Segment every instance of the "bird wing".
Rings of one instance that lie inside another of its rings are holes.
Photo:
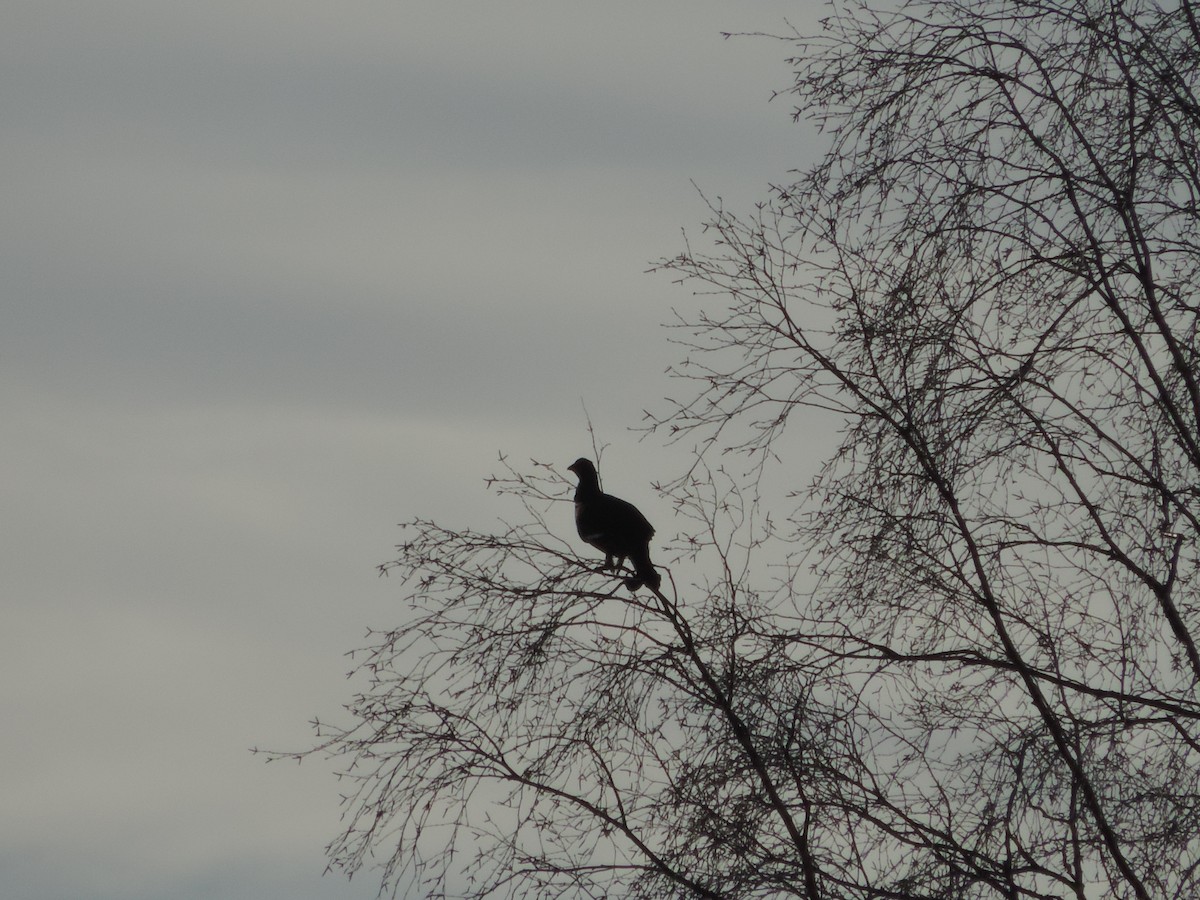
[[[606,494],[599,495],[576,502],[576,523],[581,539],[607,552],[625,555],[633,548],[647,543],[654,533],[654,529],[643,515],[631,503]]]

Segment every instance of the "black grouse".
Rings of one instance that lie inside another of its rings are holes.
[[[605,569],[619,569],[627,558],[631,562],[637,577],[625,579],[625,586],[633,591],[646,584],[656,591],[661,583],[661,577],[652,564],[649,555],[649,542],[654,533],[654,528],[636,507],[625,501],[601,491],[596,468],[590,460],[581,457],[568,467],[580,479],[574,497],[576,526],[580,537],[586,542],[606,554]]]

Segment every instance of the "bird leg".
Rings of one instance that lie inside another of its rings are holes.
[[[622,556],[615,559],[612,554],[606,554],[606,559],[604,569],[616,572],[620,572],[625,569],[625,564],[627,557]],[[642,579],[637,577],[628,577],[623,580],[624,585],[630,592],[636,592],[644,583]]]
[[[603,567],[605,570],[618,571],[623,568],[626,560],[624,556],[614,558],[614,554],[606,553],[606,559]]]

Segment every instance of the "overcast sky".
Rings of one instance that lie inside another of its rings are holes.
[[[644,274],[650,260],[675,253],[705,213],[691,181],[737,208],[766,196],[766,185],[813,161],[812,134],[791,123],[787,99],[767,100],[788,82],[787,44],[761,39],[722,40],[721,31],[780,31],[812,21],[819,10],[803,3],[684,0],[591,3],[374,0],[7,0],[0,38],[0,255],[4,601],[0,645],[0,872],[3,896],[22,899],[372,898],[375,875],[322,877],[324,844],[338,832],[338,787],[327,765],[264,764],[248,747],[304,748],[313,715],[334,719],[353,688],[344,653],[398,620],[402,585],[374,575],[400,538],[396,523],[418,515],[453,524],[491,524],[508,509],[483,486],[499,452],[567,464],[590,448],[581,402],[607,442],[605,484],[669,527],[648,486],[685,458],[627,431],[672,388],[662,371],[679,356],[660,326],[689,295],[665,277]]]

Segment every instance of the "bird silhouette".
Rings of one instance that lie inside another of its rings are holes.
[[[645,584],[656,590],[660,587],[661,577],[651,562],[649,552],[649,542],[655,530],[642,513],[628,502],[601,491],[596,468],[590,460],[581,457],[567,468],[578,476],[578,484],[574,497],[576,527],[580,537],[590,545],[605,553],[605,569],[620,569],[626,559],[632,564],[636,577],[625,579],[625,586],[633,592]]]

